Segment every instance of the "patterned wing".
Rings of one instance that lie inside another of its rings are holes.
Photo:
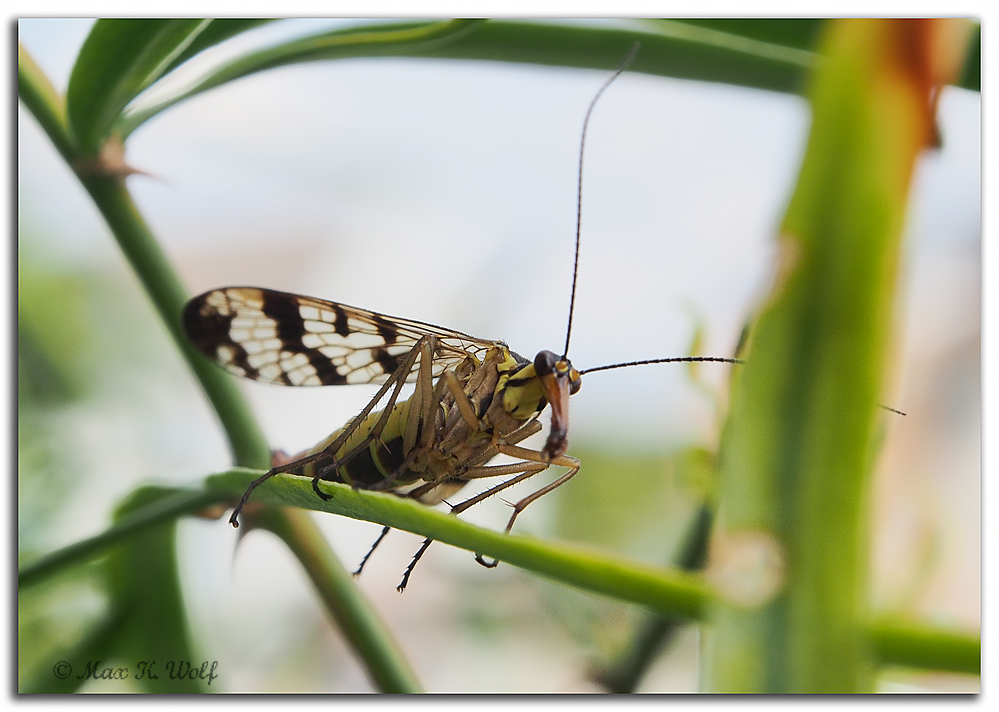
[[[448,367],[471,355],[481,360],[486,351],[497,343],[428,324],[384,315],[333,302],[260,288],[228,287],[207,292],[189,301],[183,312],[183,327],[190,341],[203,353],[236,375],[254,380],[290,386],[337,385],[363,383],[383,383],[395,370],[421,337],[431,335],[438,337],[438,347],[433,362],[433,376],[438,376]],[[407,380],[414,380],[419,360]]]

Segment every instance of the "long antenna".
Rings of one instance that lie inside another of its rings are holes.
[[[738,364],[744,364],[743,360],[733,358],[713,357],[673,357],[669,358],[652,359],[618,363],[590,368],[579,371],[580,375],[594,372],[626,367],[653,364],[684,362],[688,363],[701,362],[716,362]]]
[[[584,151],[587,127],[593,109],[602,94],[615,79],[632,63],[640,48],[640,42],[635,42],[629,53],[621,62],[615,71],[604,83],[592,100],[585,115],[580,145],[578,175],[577,206],[577,220],[574,265],[566,340],[562,358],[566,359],[568,352],[572,326],[578,269],[578,262],[580,247],[583,164]]]

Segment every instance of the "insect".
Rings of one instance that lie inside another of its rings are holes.
[[[334,302],[255,287],[229,287],[212,290],[192,299],[183,310],[183,326],[191,342],[203,353],[234,374],[248,379],[291,386],[381,384],[377,393],[358,415],[309,451],[275,467],[249,485],[229,519],[233,527],[254,489],[278,472],[296,472],[312,478],[313,491],[324,500],[331,498],[318,486],[321,481],[343,482],[359,489],[388,491],[431,505],[447,500],[471,481],[504,476],[505,480],[450,508],[454,515],[553,466],[565,469],[556,479],[515,503],[505,531],[509,532],[525,507],[570,480],[580,469],[580,461],[568,455],[568,398],[579,391],[582,374],[650,363],[709,361],[738,362],[729,358],[685,357],[628,362],[577,371],[568,358],[578,265],[580,222],[577,209],[576,255],[566,337],[562,355],[544,349],[530,360],[514,352],[502,341],[483,339],[435,325],[377,313]],[[601,94],[625,69],[637,53],[637,45],[592,99],[584,120],[580,153],[578,197],[581,205],[583,147],[590,115]],[[537,417],[550,405],[552,423],[545,443],[538,451],[518,444],[543,428]],[[427,538],[410,563],[397,590],[404,591],[414,567],[432,541]],[[390,528],[386,527],[354,573],[359,573]],[[516,459],[513,463],[494,465],[488,463],[500,453]],[[416,384],[409,398],[399,398],[405,383]],[[497,565],[476,554],[476,560],[487,568]]]

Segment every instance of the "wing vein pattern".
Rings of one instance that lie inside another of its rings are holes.
[[[396,370],[404,358],[423,336],[436,336],[437,347],[433,362],[433,378],[470,355],[481,361],[486,350],[499,343],[430,324],[386,315],[330,301],[255,287],[227,287],[209,291],[191,300],[183,312],[183,326],[191,341],[201,352],[238,376],[263,382],[294,386],[336,385],[366,383],[381,384]],[[406,380],[414,381],[418,368],[418,360]]]

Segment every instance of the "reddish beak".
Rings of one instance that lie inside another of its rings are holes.
[[[542,388],[546,398],[551,407],[551,428],[543,452],[550,458],[555,458],[564,454],[568,446],[567,440],[569,417],[569,379],[568,374],[560,374],[556,371],[541,377]]]

